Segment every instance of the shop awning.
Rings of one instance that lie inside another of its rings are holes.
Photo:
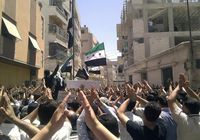
[[[10,34],[15,37],[21,40],[21,37],[16,26],[17,25],[15,25],[8,20],[2,17],[4,23],[9,33]]]
[[[34,48],[38,50],[41,50],[36,40],[37,39],[32,38],[34,37],[29,36],[29,38]]]

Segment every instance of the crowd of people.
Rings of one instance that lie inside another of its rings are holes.
[[[63,87],[62,83],[60,84],[61,88],[55,93],[55,86],[53,87],[51,82],[52,75],[46,71],[46,77],[36,86],[31,86],[27,87],[23,86],[6,88],[1,85],[0,94],[0,140],[84,140],[168,140],[200,140],[200,94],[192,90],[189,83],[183,74],[179,74],[179,81],[175,84],[169,82],[169,87],[156,88],[152,86],[146,81],[139,82],[134,84],[126,83],[120,86],[112,86],[102,87],[98,89],[86,89],[83,87],[76,89],[68,89]],[[59,90],[63,90],[67,96],[61,101],[58,100]]]

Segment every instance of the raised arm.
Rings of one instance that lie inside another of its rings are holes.
[[[178,92],[180,89],[179,84],[172,92],[169,96],[168,99],[168,105],[171,111],[174,112],[177,110],[175,109],[179,109],[179,108],[176,103],[176,99]]]
[[[79,92],[79,97],[81,100],[82,101],[85,112],[85,121],[87,125],[93,133],[97,139],[106,140],[117,140],[117,138],[101,124],[96,117],[94,112],[88,101],[86,97],[82,91]]]
[[[143,81],[145,82],[143,82],[146,87],[148,90],[148,91],[152,91],[153,89],[152,88],[146,80]]]
[[[189,81],[187,81],[184,75],[185,74],[180,74],[179,77],[180,82],[181,80],[182,85],[186,91],[188,95],[192,97],[198,99],[196,100],[200,101],[200,99],[198,95],[195,91],[191,90],[193,89],[189,87]]]
[[[117,111],[117,115],[123,126],[126,126],[126,124],[129,119],[125,114],[125,112],[130,101],[130,99],[127,99],[127,100],[123,102]]]
[[[0,114],[4,116],[6,118],[13,123],[17,125],[17,126],[28,134],[30,138],[32,137],[40,131],[38,128],[22,120],[21,120],[15,116],[12,106],[10,105],[10,101],[6,93],[5,92],[2,98],[3,102],[3,106],[0,109]]]
[[[26,119],[30,120],[31,124],[37,117],[38,113],[38,107],[35,109],[29,114],[22,119],[23,120],[28,120]]]
[[[68,115],[70,114],[68,110],[66,108],[65,110],[65,105],[69,97],[69,95],[67,95],[59,106],[54,113],[51,119],[47,125],[38,133],[30,140],[50,140],[53,135],[62,127]]]

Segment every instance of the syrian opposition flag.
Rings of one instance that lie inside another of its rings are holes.
[[[84,68],[80,69],[79,69],[75,77],[77,77],[87,80],[89,79],[89,75],[86,69]]]
[[[73,18],[70,18],[68,24],[67,30],[68,36],[68,49],[72,48],[73,46],[73,42],[74,38],[73,33]]]
[[[89,73],[96,74],[101,74],[100,67],[89,67],[88,69]]]
[[[108,64],[106,63],[106,59],[105,50],[104,43],[102,43],[95,46],[95,47],[91,49],[86,53],[85,54],[85,62],[86,66],[102,66]]]
[[[66,59],[64,63],[61,67],[61,69],[60,67],[61,73],[66,72],[71,72],[73,59],[73,55],[70,56],[70,57]]]

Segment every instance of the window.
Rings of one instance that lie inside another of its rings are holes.
[[[133,84],[132,75],[129,75],[129,83],[132,84]]]
[[[18,31],[16,31],[17,29],[15,23],[16,25],[16,22],[7,16],[5,17],[7,18],[3,18],[2,16],[2,25],[1,30],[2,28],[1,32],[2,36],[3,36],[10,39],[15,40],[18,36],[19,32],[18,34]],[[11,30],[12,29],[14,30]]]
[[[134,13],[133,18],[138,19],[144,18],[143,17],[143,10],[141,9],[134,9]]]
[[[84,34],[86,32],[83,30],[81,30],[81,33]]]
[[[42,27],[42,39],[44,39],[44,19],[41,15]]]
[[[162,75],[162,82],[165,88],[165,90],[168,90],[170,80],[171,81],[173,81],[173,71],[172,67],[166,67],[161,69]]]
[[[144,38],[138,38],[134,39],[135,42],[140,43],[144,43]]]
[[[15,39],[14,36],[10,35],[3,21],[2,24],[1,30],[2,28],[1,32],[2,36],[7,37],[5,38]]]
[[[56,55],[56,46],[55,45],[57,44],[53,43],[49,43],[49,56],[53,56]]]
[[[122,36],[122,39],[127,40],[128,38],[128,36]]]
[[[119,65],[118,68],[118,73],[123,73],[124,65]]]
[[[142,72],[141,75],[141,80],[147,80],[147,73],[146,72]]]

